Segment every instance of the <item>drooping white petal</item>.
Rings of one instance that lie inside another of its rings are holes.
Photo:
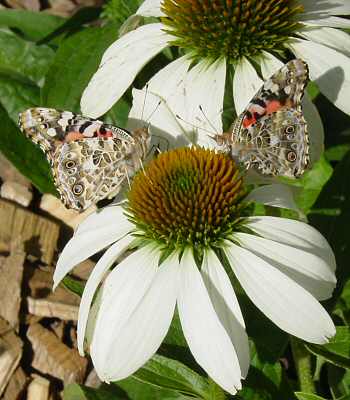
[[[304,289],[284,274],[262,259],[251,252],[227,241],[224,250],[233,270],[241,285],[255,305],[280,328],[293,335],[312,343],[322,344],[327,342],[330,337],[334,336],[335,332],[334,324],[326,311],[311,294]]]
[[[331,296],[336,284],[336,279],[334,274],[331,270],[326,262],[320,257],[313,254],[279,242],[246,233],[236,233],[235,237],[243,247],[250,251],[285,274],[309,292],[318,299],[323,300]]]
[[[160,253],[148,246],[139,250],[121,262],[107,278],[103,289],[102,298],[91,347],[91,356],[98,375],[105,381],[120,380],[133,373],[147,361],[156,351],[166,334],[171,322],[175,306],[176,300],[179,265],[177,257],[173,256],[158,267]]]
[[[216,313],[205,286],[201,275],[189,250],[184,251],[180,264],[180,279],[178,301],[178,307],[181,323],[185,337],[192,353],[197,362],[207,373],[210,377],[229,393],[234,394],[241,388],[241,373],[239,364],[235,350],[230,338],[220,321]]]
[[[260,88],[262,86],[263,82],[259,77],[255,69],[249,61],[244,57],[242,57],[236,66],[233,81],[233,94],[234,102],[237,114],[242,113],[253,97]]]
[[[337,28],[344,29],[349,29],[350,27],[350,20],[348,19],[333,16],[317,18],[313,19],[308,16],[305,15],[305,19],[301,18],[302,19],[302,23],[308,26],[321,26]]]
[[[348,56],[350,56],[350,34],[346,33],[339,29],[330,28],[326,27],[304,27],[298,31],[298,34],[306,39],[319,43],[332,48],[343,53]]]
[[[98,210],[91,214],[79,224],[74,234],[75,236],[91,231],[102,228],[115,227],[117,233],[120,228],[123,230],[130,228],[131,230],[132,224],[128,220],[124,214],[124,211],[122,207],[117,205],[111,205]]]
[[[324,95],[340,109],[346,113],[350,114],[350,104],[348,100],[348,96],[350,89],[350,58],[341,53],[321,44],[299,39],[294,39],[289,42],[289,46],[294,53],[299,57],[303,58],[309,65],[311,79],[315,81]]]
[[[281,184],[272,184],[268,185],[261,186],[251,191],[245,199],[247,201],[255,201],[269,206],[299,210],[294,200],[293,193],[291,187],[287,185]]]
[[[162,0],[145,0],[141,5],[136,12],[137,15],[140,15],[146,17],[159,17],[164,16],[164,14],[161,10],[161,4]]]
[[[134,238],[132,236],[128,235],[111,246],[104,254],[97,263],[94,269],[93,269],[84,289],[80,304],[79,311],[77,331],[78,348],[79,352],[83,357],[84,354],[84,341],[86,325],[88,320],[91,304],[96,291],[104,276],[116,260],[128,247]]]
[[[248,372],[250,362],[248,337],[245,329],[245,325],[239,304],[231,283],[224,269],[219,260],[213,251],[211,250],[205,252],[201,272],[203,280],[216,313],[221,323],[230,337],[236,351],[241,371],[241,377],[245,378]]]
[[[178,89],[185,79],[191,63],[191,61],[187,56],[183,56],[170,63],[151,78],[147,85],[147,89],[139,90],[133,88],[133,105],[129,114],[128,128],[131,129],[144,125],[144,121],[151,124],[152,139],[157,140],[158,137],[164,137],[170,141],[170,147],[182,145],[187,145],[190,141],[186,136],[186,130],[183,129],[179,119],[175,116],[178,110],[169,108],[172,103],[172,97],[178,96]]]
[[[324,131],[322,121],[317,109],[310,98],[307,93],[305,93],[302,101],[302,105],[305,118],[308,124],[309,146],[310,164],[313,165],[320,157],[324,149]],[[281,61],[271,54],[264,51],[264,56],[261,60],[261,72],[264,79],[268,79],[278,70],[284,65]]]
[[[109,215],[115,217],[117,214],[122,215],[118,210],[110,210],[108,206],[101,214],[101,220],[98,219],[98,212],[88,217],[89,221],[84,222],[82,226],[66,245],[61,253],[56,266],[53,278],[55,289],[67,273],[68,273],[78,264],[104,248],[127,234],[133,229],[134,225],[129,222],[124,216],[116,219],[111,219],[107,224],[105,216]]]
[[[274,240],[312,253],[324,259],[331,271],[335,272],[336,263],[334,254],[326,239],[314,228],[306,223],[295,220],[269,216],[261,216],[257,217],[247,217],[245,220],[245,225],[256,233],[268,239]]]
[[[149,60],[164,49],[167,45],[172,36],[162,31],[163,25],[159,23],[145,25],[124,35],[110,46],[103,55],[99,68],[92,78],[84,92],[81,101],[81,109],[84,115],[93,117],[97,117],[103,114],[110,109],[115,102],[121,97],[133,81],[137,74]]]
[[[300,1],[304,8],[304,11],[301,17],[306,18],[311,15],[321,16],[334,15],[343,15],[350,14],[350,3],[346,0],[300,0]]]

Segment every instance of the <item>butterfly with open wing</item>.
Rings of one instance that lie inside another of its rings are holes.
[[[101,121],[78,115],[68,111],[60,111],[49,108],[31,108],[19,114],[19,127],[26,136],[41,147],[51,165],[55,184],[66,207],[81,211],[107,197],[112,198],[120,191],[122,183],[142,167],[142,161],[146,158],[150,144],[150,136],[147,128],[136,129],[132,132],[112,125],[106,124]]]
[[[306,122],[302,111],[301,102],[308,79],[308,68],[306,63],[300,59],[294,59],[286,64],[266,81],[245,109],[233,124],[229,132],[217,135],[214,137],[221,150],[231,154],[233,158],[248,169],[253,168],[263,175],[295,177],[300,177],[309,165],[309,141]]]

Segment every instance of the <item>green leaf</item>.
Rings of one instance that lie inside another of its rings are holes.
[[[42,84],[50,64],[53,59],[54,52],[49,46],[38,46],[21,38],[14,34],[8,32],[0,31],[0,73],[12,77],[31,83]]]
[[[36,41],[41,39],[55,30],[66,21],[61,17],[52,15],[42,12],[36,12],[24,10],[6,9],[0,9],[0,26],[4,26],[12,28],[16,28],[19,30],[30,39]]]
[[[118,399],[122,400],[126,400],[125,396],[119,396],[115,391],[105,388],[94,389],[73,383],[65,386],[63,393],[63,400],[118,400]],[[113,389],[113,385],[111,388]]]
[[[314,226],[326,237],[336,255],[337,265],[337,271],[338,284],[332,299],[329,303],[329,306],[335,306],[337,299],[341,293],[343,287],[350,277],[349,261],[350,257],[349,227],[350,225],[350,186],[348,180],[348,176],[350,168],[350,151],[336,167],[332,177],[323,189],[317,201],[314,206],[314,209],[339,209],[338,215],[314,214],[309,214],[309,221]]]
[[[314,394],[299,392],[295,392],[295,394],[298,400],[327,400],[322,397],[318,396]]]
[[[325,157],[326,157],[328,161],[341,161],[348,152],[349,152],[350,148],[350,144],[346,143],[328,148],[325,152]]]
[[[350,396],[350,370],[344,369],[336,366],[332,364],[327,364],[327,368],[328,382],[330,390],[334,399],[343,398],[342,396]]]
[[[114,383],[123,390],[127,395],[127,399],[134,400],[189,400],[194,398],[182,394],[174,390],[160,388],[156,386],[150,384],[146,384],[133,377],[131,377]]]
[[[59,26],[55,30],[50,32],[47,36],[42,38],[37,44],[41,44],[50,42],[54,39],[62,34],[67,34],[71,31],[76,30],[84,24],[91,22],[95,20],[99,17],[101,10],[99,7],[84,7],[79,10],[68,19],[64,21],[64,23]]]
[[[152,384],[163,388],[176,390],[185,394],[190,394],[197,395],[205,399],[208,398],[207,394],[209,390],[209,385],[207,380],[183,364],[178,361],[164,357],[165,356],[156,355],[133,375],[137,379],[143,382]]]
[[[81,298],[85,287],[84,283],[78,280],[73,278],[70,276],[66,276],[63,280],[62,282],[65,287],[70,291],[76,294]]]
[[[102,28],[88,28],[71,36],[63,41],[56,54],[55,58],[46,78],[42,93],[42,103],[46,106],[69,110],[75,112],[80,112],[80,99],[83,92],[92,76],[97,69],[101,58],[107,47],[117,39],[118,35],[118,27],[115,25],[109,25]]]
[[[336,328],[336,335],[328,343],[323,345],[307,344],[306,346],[311,352],[324,358],[328,361],[340,367],[346,368],[350,369],[350,327],[340,326]]]
[[[295,398],[289,384],[281,365],[279,362],[273,363],[262,361],[259,356],[254,346],[251,349],[251,365],[246,379],[243,384],[243,388],[239,393],[241,399],[248,400],[272,400],[283,399],[294,400]]]
[[[5,155],[8,160],[12,162],[17,169],[25,176],[42,192],[56,194],[56,191],[50,171],[49,165],[43,153],[38,146],[29,141],[9,117],[7,113],[1,105],[0,107],[1,132],[0,135],[0,151]]]
[[[331,177],[332,175],[332,168],[328,161],[322,156],[319,161],[314,164],[312,169],[307,171],[300,179],[296,179],[280,178],[281,181],[300,188],[300,192],[296,195],[295,199],[297,204],[305,213],[309,212],[311,207],[313,206],[317,199],[322,189]]]
[[[18,118],[18,114],[23,111],[31,107],[38,106],[40,103],[40,90],[36,85],[32,84],[25,83],[21,81],[0,75],[0,101],[2,105],[6,110],[12,120],[17,124]]]

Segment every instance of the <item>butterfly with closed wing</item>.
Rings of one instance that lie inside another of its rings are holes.
[[[229,132],[217,135],[214,137],[221,150],[231,154],[233,158],[248,169],[253,168],[263,175],[295,177],[300,177],[306,169],[309,163],[309,140],[307,130],[307,125],[302,112],[301,102],[308,79],[308,68],[306,63],[300,59],[294,59],[286,64],[266,81],[245,109],[234,122]]]
[[[124,129],[107,124],[101,121],[78,115],[68,111],[60,111],[49,108],[31,108],[19,114],[19,126],[26,136],[41,147],[51,165],[55,184],[66,207],[81,211],[107,197],[112,199],[120,190],[123,182],[134,174],[142,166],[142,162],[146,157],[150,144],[150,136],[147,128],[142,128],[129,132]]]

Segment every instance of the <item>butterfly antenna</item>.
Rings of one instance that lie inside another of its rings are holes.
[[[146,84],[145,95],[143,101],[142,109],[141,114],[141,120],[143,120],[144,111],[146,102],[146,98],[148,93],[148,88],[149,84],[148,83]]]
[[[131,188],[130,179],[129,178],[128,171],[125,165],[125,173],[127,180],[129,188],[130,191]]]
[[[177,114],[176,113],[176,118],[185,123],[193,127],[193,128],[202,130],[212,135],[213,133],[213,132],[206,129],[195,125],[185,120],[180,116]],[[216,131],[214,132],[215,134],[216,132]]]
[[[159,101],[156,106],[155,109],[154,109],[146,120],[146,122],[149,121],[148,124],[148,128],[150,124],[150,120],[155,113],[162,102],[162,100],[159,100]]]
[[[208,118],[204,112],[202,107],[203,106],[199,105],[199,109],[204,117],[205,119],[208,123],[214,130],[214,132],[218,135],[219,133],[216,128]]]

